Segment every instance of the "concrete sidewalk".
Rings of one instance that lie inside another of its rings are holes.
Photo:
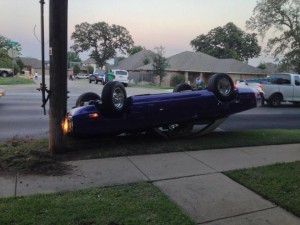
[[[139,182],[151,182],[159,188],[198,224],[220,225],[224,224],[249,225],[281,224],[300,225],[300,219],[271,203],[225,176],[220,172],[234,169],[260,166],[282,162],[289,162],[300,160],[300,144],[266,146],[185,152],[135,156],[67,162],[74,167],[72,174],[61,176],[36,176],[0,177],[0,196],[25,195],[39,193],[47,193],[91,187],[100,187]]]

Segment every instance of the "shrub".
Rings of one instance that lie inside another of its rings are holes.
[[[184,83],[185,80],[184,75],[180,74],[178,74],[174,75],[171,79],[171,86],[175,87],[177,85],[181,83]]]

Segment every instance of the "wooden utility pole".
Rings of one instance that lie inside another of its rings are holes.
[[[67,35],[68,27],[67,29],[68,15],[68,0],[50,0],[50,10],[49,14],[50,20],[50,44],[49,48],[50,60],[50,104],[49,115],[50,119],[49,130],[49,151],[52,153],[57,153],[61,152],[65,150],[65,144],[63,130],[62,126],[67,110]]]

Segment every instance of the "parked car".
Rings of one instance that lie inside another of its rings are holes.
[[[89,77],[89,75],[87,74],[78,74],[74,77],[77,79],[88,79]]]
[[[0,68],[0,76],[4,77],[13,76],[13,70],[9,68]]]
[[[77,99],[75,108],[69,111],[64,126],[65,132],[74,135],[117,134],[153,130],[166,137],[174,137],[190,135],[206,134],[212,131],[231,114],[243,111],[259,106],[261,101],[259,92],[253,89],[247,88],[241,88],[235,89],[233,82],[227,74],[215,74],[209,80],[207,89],[198,90],[194,89],[188,84],[180,84],[174,88],[173,93],[150,94],[138,95],[127,97],[126,91],[122,83],[115,81],[110,81],[104,86],[101,98],[97,93],[89,92],[83,94]],[[195,132],[195,126],[201,126],[201,129]]]
[[[5,91],[4,90],[1,86],[0,84],[0,97],[4,96],[5,95]]]
[[[265,93],[265,99],[268,104],[273,107],[278,107],[281,103],[282,102],[291,102],[295,104],[299,104],[300,102],[300,75],[298,74],[284,73],[278,73],[270,76],[267,83],[263,84],[262,88]]]
[[[89,83],[95,82],[95,84],[102,83],[100,84],[104,84],[105,80],[105,71],[103,70],[96,70],[98,71],[94,71],[94,73],[89,75],[88,80],[89,78]]]
[[[112,70],[113,76],[113,80],[111,81],[116,81],[120,82],[126,87],[128,86],[129,80],[128,75],[128,71],[126,70],[114,69]],[[95,82],[96,84],[101,83],[101,84],[105,84],[108,82],[107,75],[105,71],[97,71],[97,72],[90,76],[89,77],[89,83]]]
[[[122,83],[125,87],[127,87],[129,82],[128,72],[127,70],[123,70],[116,69],[112,70],[114,77],[113,81],[117,81]]]

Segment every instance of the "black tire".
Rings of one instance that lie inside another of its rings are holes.
[[[208,84],[208,90],[214,93],[218,100],[222,102],[227,102],[233,100],[236,96],[236,92],[234,88],[234,84],[232,80],[229,75],[222,73],[220,74],[215,74],[209,79]]]
[[[3,77],[8,77],[8,73],[6,72],[2,72],[1,75]]]
[[[98,80],[97,81],[96,79],[95,84],[98,84]]]
[[[267,102],[268,102],[268,104],[272,107],[276,107],[280,106],[281,103],[283,99],[281,94],[275,94],[273,95],[269,98]]]
[[[91,83],[92,82],[89,78],[89,83]]]
[[[107,115],[117,115],[123,113],[126,107],[127,96],[126,91],[122,83],[115,81],[108,81],[103,88],[102,93],[102,99],[103,109]]]
[[[94,100],[99,100],[101,99],[99,95],[95,93],[91,92],[86,92],[88,93],[84,93],[79,96],[76,102],[75,108],[76,107],[78,107],[83,105],[85,103],[83,102],[88,102]]]
[[[173,92],[180,92],[184,91],[191,90],[193,89],[191,85],[184,83],[183,83],[176,85],[176,86],[173,90]]]

